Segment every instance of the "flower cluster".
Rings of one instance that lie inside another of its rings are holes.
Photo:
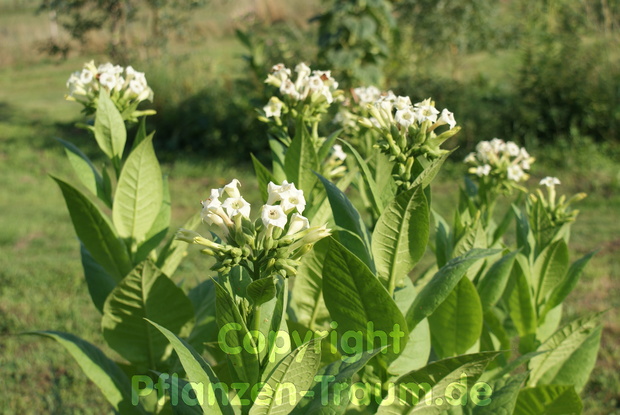
[[[413,179],[412,174],[412,167],[416,157],[423,156],[430,161],[440,157],[449,151],[440,148],[441,144],[454,135],[461,129],[456,124],[453,113],[445,109],[440,112],[430,98],[412,105],[410,98],[405,96],[397,96],[392,93],[380,96],[373,104],[367,104],[369,116],[360,118],[358,122],[363,126],[379,133],[380,137],[376,145],[382,152],[390,156],[398,165],[398,174],[394,176],[398,185],[406,188]],[[437,135],[437,127],[448,125],[448,129]]]
[[[313,70],[304,63],[300,63],[295,67],[296,77],[294,81],[291,76],[291,70],[281,63],[272,67],[271,72],[264,82],[278,88],[281,95],[286,99],[290,101],[302,101],[308,98],[312,101],[317,101],[323,99],[330,105],[334,100],[334,94],[337,90],[338,86],[338,82],[331,76],[331,71],[325,71]]]
[[[535,235],[538,234],[540,238],[547,238],[549,243],[556,235],[560,234],[563,226],[575,221],[579,211],[571,209],[571,205],[582,200],[586,197],[586,193],[578,193],[567,199],[565,194],[556,199],[556,186],[562,184],[558,178],[548,176],[539,181],[540,188],[534,193],[530,194],[526,204],[530,226]],[[541,188],[547,189],[547,197],[545,197]]]
[[[304,63],[300,63],[295,68],[296,77],[292,77],[292,71],[283,64],[278,64],[272,67],[271,72],[264,82],[278,88],[278,96],[272,96],[267,103],[259,112],[259,120],[269,124],[270,134],[278,139],[287,146],[291,143],[295,125],[300,121],[312,130],[312,136],[313,142],[317,148],[324,142],[324,138],[318,137],[318,125],[322,117],[327,111],[331,104],[340,99],[342,91],[338,90],[338,83],[331,75],[330,71],[313,70]]]
[[[509,188],[511,183],[515,184],[526,180],[530,177],[527,173],[535,159],[524,148],[511,141],[506,142],[497,138],[487,141],[481,141],[476,147],[476,152],[469,153],[463,161],[470,166],[468,172],[477,177],[480,182],[488,182],[492,184],[496,184],[506,190]]]
[[[124,68],[118,65],[107,63],[96,66],[94,61],[87,62],[81,71],[73,72],[66,83],[68,91],[65,99],[79,102],[84,105],[86,114],[91,114],[95,112],[97,99],[101,90],[107,91],[117,108],[128,120],[135,121],[138,116],[151,114],[155,111],[136,112],[136,108],[140,102],[153,100],[153,90],[148,86],[144,72],[137,71],[130,66]]]
[[[222,188],[211,189],[209,197],[202,201],[202,220],[209,225],[216,225],[220,230],[220,237],[213,241],[205,238],[195,232],[181,229],[177,235],[177,239],[204,246],[203,252],[216,258],[216,263],[212,269],[222,273],[228,273],[233,266],[239,265],[245,267],[255,279],[278,273],[284,276],[295,275],[299,260],[304,253],[309,251],[316,242],[330,234],[329,230],[324,226],[311,228],[308,219],[302,216],[306,203],[303,191],[297,189],[293,183],[283,182],[280,186],[270,182],[268,186],[268,201],[260,208],[260,217],[254,221],[250,221],[251,205],[244,199],[239,190],[240,182],[236,179]]]

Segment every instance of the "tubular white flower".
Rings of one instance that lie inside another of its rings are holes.
[[[506,143],[505,151],[510,155],[510,156],[515,157],[519,156],[521,150],[517,144],[511,141],[510,141]]]
[[[394,119],[401,126],[406,129],[413,124],[416,120],[418,118],[416,114],[412,109],[412,107],[406,107],[406,108],[396,111]]]
[[[472,152],[465,157],[464,162],[467,163],[476,163],[476,153]]]
[[[543,185],[549,188],[553,188],[557,185],[560,185],[561,183],[559,179],[555,177],[548,176],[544,178],[539,182],[539,185],[543,186]]]
[[[451,129],[455,127],[456,126],[456,122],[454,118],[454,114],[446,109],[443,109],[439,118],[437,122],[437,125],[441,125],[448,124],[450,128]]]
[[[410,97],[406,96],[398,96],[395,101],[394,103],[394,107],[398,110],[402,110],[407,108],[411,108],[412,106],[411,102]]]
[[[289,228],[286,234],[287,236],[297,234],[295,233],[301,232],[309,228],[309,223],[308,219],[301,215],[297,213],[293,213],[293,214],[289,223]]]
[[[337,159],[343,161],[346,159],[347,155],[343,150],[341,145],[337,144],[335,144],[332,148],[332,156]]]
[[[491,170],[491,166],[487,164],[484,165],[476,167],[475,174],[480,177],[487,176],[489,175]]]
[[[421,102],[414,104],[414,110],[418,122],[422,123],[427,120],[433,123],[437,121],[437,116],[440,112],[433,106],[430,98],[429,98]]]
[[[280,88],[280,93],[283,95],[287,95],[296,100],[300,100],[300,95],[296,88],[294,83],[289,79],[286,79],[281,83]]]
[[[115,75],[111,73],[105,72],[100,75],[99,80],[100,84],[110,90],[110,91],[114,89],[117,83],[117,79]]]
[[[276,97],[275,96],[271,97],[268,103],[263,109],[267,118],[276,117],[280,117],[281,115],[281,111],[283,107],[283,103]]]
[[[303,191],[295,188],[294,184],[291,183],[291,187],[287,191],[280,193],[280,204],[285,213],[289,213],[294,210],[297,210],[298,213],[302,213],[305,208],[306,203]]]
[[[278,227],[282,229],[286,226],[287,220],[287,216],[280,205],[273,205],[265,204],[262,209],[261,218],[263,223],[265,227],[269,228]]]
[[[225,208],[227,213],[229,217],[233,218],[240,214],[244,217],[249,219],[251,209],[251,205],[242,197],[241,196],[237,197],[229,197],[222,203],[222,207]]]
[[[507,172],[507,178],[516,182],[520,181],[524,178],[525,174],[524,172],[519,165],[512,165],[508,167]]]
[[[231,198],[238,198],[241,196],[238,188],[240,185],[240,183],[238,179],[233,179],[230,183],[224,186],[220,191],[220,195],[223,195],[225,193]]]
[[[267,190],[268,190],[268,197],[267,204],[273,204],[278,201],[282,200],[281,194],[285,192],[290,188],[291,184],[284,180],[281,185],[277,185],[272,182],[269,182]]]
[[[490,144],[492,148],[495,153],[499,153],[505,151],[506,147],[506,143],[502,140],[498,138],[493,138],[490,142]]]
[[[308,77],[311,73],[311,69],[304,63],[302,62],[295,66],[295,73],[296,71],[298,77],[296,83],[300,82]]]

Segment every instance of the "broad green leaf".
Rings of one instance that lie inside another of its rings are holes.
[[[429,322],[433,347],[438,357],[443,358],[464,354],[474,345],[479,338],[482,330],[483,318],[482,308],[478,294],[472,282],[466,278],[462,278],[446,299],[442,302],[428,318]]]
[[[436,234],[435,239],[435,255],[438,268],[439,267],[443,267],[452,256],[453,240],[453,235],[451,234],[450,227],[444,218],[435,211],[433,211],[433,216],[435,219]]]
[[[72,166],[77,177],[88,190],[94,195],[95,195],[110,208],[112,207],[112,202],[111,195],[105,185],[103,178],[87,156],[77,147],[71,143],[62,139],[56,138],[65,148],[65,152],[69,161]]]
[[[161,170],[152,145],[152,139],[146,138],[130,154],[124,165],[120,175],[114,199],[112,217],[120,236],[124,238],[131,238],[137,242],[141,242],[155,221],[160,211],[164,196]]]
[[[191,289],[188,293],[188,297],[194,307],[195,324],[187,340],[190,345],[199,352],[206,348],[209,353],[217,357],[216,360],[219,360],[225,356],[217,343],[218,329],[216,319],[216,293],[214,280],[209,278]]]
[[[574,351],[569,359],[566,359],[559,370],[551,370],[544,374],[539,383],[564,384],[574,385],[577,392],[581,393],[588,381],[591,373],[596,364],[597,357],[599,350],[603,326],[597,326],[583,342],[578,349]]]
[[[71,334],[51,331],[40,331],[28,333],[52,338],[62,345],[73,357],[79,365],[84,373],[101,391],[105,397],[117,412],[130,415],[137,414],[145,415],[146,411],[142,407],[139,402],[132,402],[132,386],[128,378],[119,366],[111,360],[97,347]]]
[[[546,296],[565,278],[569,263],[569,257],[568,248],[564,240],[560,239],[544,249],[536,259],[532,272],[532,282],[536,290],[536,294],[537,304],[542,304]]]
[[[394,390],[387,393],[376,415],[440,414],[454,406],[463,397],[463,393],[469,395],[469,391],[484,371],[489,362],[497,356],[498,352],[484,352],[480,353],[459,356],[434,362],[421,369],[409,373],[400,377],[393,386]],[[446,397],[451,397],[451,403]],[[459,397],[455,400],[457,392]]]
[[[467,231],[456,243],[452,250],[452,256],[456,257],[460,256],[469,251],[476,248],[482,248],[480,249],[488,248],[487,243],[487,235],[480,221],[476,221]],[[472,280],[474,279],[484,264],[484,261],[480,260],[473,264],[470,268],[467,273],[468,278]]]
[[[285,415],[291,413],[301,398],[300,391],[307,391],[314,381],[314,376],[318,369],[321,361],[321,354],[320,349],[321,339],[314,339],[294,350],[281,361],[271,374],[266,383],[258,394],[248,415]]]
[[[172,236],[163,248],[158,256],[156,264],[165,275],[172,276],[178,267],[180,263],[186,254],[189,244],[182,241],[175,240],[174,236]],[[201,222],[200,215],[196,214],[189,219],[183,226],[183,228],[191,230],[195,229]]]
[[[144,319],[149,319],[169,329],[175,333],[179,333],[185,324],[195,316],[191,303],[180,288],[176,285],[149,261],[145,261],[137,266],[126,278],[121,281],[108,297],[105,303],[101,325],[104,337],[110,346],[131,363],[139,367],[156,368],[164,356],[169,342],[152,326]]]
[[[80,244],[81,260],[88,289],[92,300],[97,309],[101,312],[103,312],[103,307],[106,299],[115,287],[117,283],[112,276],[110,276],[102,266],[93,259],[82,243]]]
[[[284,169],[284,164],[286,148],[279,140],[273,138],[269,138],[269,144],[272,154],[272,167],[273,175],[277,182],[281,182],[287,179],[287,176]]]
[[[154,251],[166,237],[170,225],[171,215],[171,201],[168,181],[167,177],[163,177],[163,198],[160,210],[150,229],[147,233],[144,240],[138,247],[135,257],[135,262],[140,262],[146,259],[150,255],[154,255]]]
[[[423,189],[429,186],[430,184],[439,172],[443,164],[447,158],[451,155],[454,150],[453,150],[430,162],[425,163],[425,165],[421,166],[424,169],[416,174],[418,174],[412,185],[414,187],[420,186]]]
[[[428,243],[430,222],[429,211],[422,187],[416,187],[400,194],[388,205],[380,216],[372,235],[372,241],[371,246],[378,277],[383,280],[388,288],[388,292],[392,293],[397,285],[406,277],[423,255]]]
[[[528,386],[532,386],[559,381],[567,381],[579,391],[583,388],[595,363],[599,345],[601,330],[599,319],[600,313],[575,320],[562,328],[546,341],[538,347],[538,351],[550,351],[531,359],[529,366],[531,373],[528,382]]]
[[[276,182],[275,178],[267,168],[251,153],[251,157],[261,195],[263,202],[266,203],[268,199],[268,193],[267,189],[269,182]]]
[[[431,280],[427,283],[416,297],[413,303],[407,313],[407,321],[409,329],[412,330],[419,322],[433,313],[437,308],[450,294],[462,278],[467,272],[470,266],[479,260],[493,254],[497,253],[497,250],[483,249],[474,249],[459,257],[451,260],[436,273]]]
[[[381,350],[377,349],[357,356],[339,359],[320,370],[316,375],[315,379],[316,383],[307,396],[296,406],[291,415],[339,415],[344,413],[350,398],[350,389],[352,377],[362,369],[372,357],[376,356]]]
[[[527,217],[514,203],[511,207],[515,215],[516,221],[516,230],[517,248],[520,249],[522,254],[528,259],[531,255],[533,246],[535,243],[532,236]]]
[[[553,223],[548,211],[544,206],[542,200],[539,199],[534,203],[529,216],[533,236],[536,244],[535,255],[538,256],[546,247],[550,245],[553,240],[557,230]]]
[[[550,415],[554,414],[561,415],[581,414],[583,406],[581,400],[572,385],[541,385],[534,388],[525,388],[520,391],[514,411],[512,415]]]
[[[518,251],[514,251],[505,255],[493,264],[478,283],[477,288],[480,298],[483,310],[486,311],[493,307],[501,297],[505,289]]]
[[[132,151],[143,141],[148,137],[149,138],[153,138],[149,136],[155,135],[153,131],[151,134],[147,135],[146,130],[146,117],[142,117],[138,125],[138,128],[133,142],[132,145],[131,151]]]
[[[586,255],[573,263],[570,267],[564,279],[554,288],[545,304],[541,317],[542,319],[552,309],[556,307],[564,301],[568,295],[575,287],[585,267],[596,252],[595,251]]]
[[[539,318],[538,321],[538,325],[536,333],[536,337],[539,341],[543,342],[547,340],[551,335],[553,335],[558,328],[562,318],[563,306],[562,304],[551,310],[546,316],[544,320]]]
[[[357,151],[348,142],[341,140],[339,142],[346,147],[356,160],[362,174],[362,178],[366,184],[370,196],[370,200],[376,213],[380,215],[383,211],[383,202],[381,199],[379,190],[367,163]]]
[[[468,406],[471,410],[471,415],[485,415],[512,414],[514,410],[521,387],[527,376],[527,373],[522,373],[506,378],[498,379],[485,382],[488,386],[492,396],[479,396],[475,401],[470,397],[468,401]],[[485,386],[483,392],[488,392]]]
[[[322,275],[323,265],[329,244],[329,240],[323,239],[315,244],[311,252],[304,255],[293,285],[291,299],[291,308],[294,313],[296,321],[313,330],[329,320],[329,312],[326,307],[323,297],[323,290]]]
[[[228,292],[220,285],[216,283],[216,320],[219,328],[218,341],[223,351],[228,354],[228,360],[235,376],[235,381],[242,382],[247,382],[251,385],[255,385],[259,378],[259,354],[255,343],[235,303]],[[245,338],[246,344],[243,343]]]
[[[360,259],[374,272],[375,267],[371,255],[370,237],[367,228],[358,212],[343,192],[335,185],[320,175],[316,174],[324,185],[332,210],[334,219],[337,226],[351,233],[351,235],[345,233],[341,233],[340,242]]]
[[[205,414],[222,415],[234,415],[233,409],[229,404],[228,397],[225,391],[228,389],[223,386],[209,365],[191,346],[164,327],[153,322],[149,322],[155,327],[165,336],[175,350],[196,394],[203,397],[203,401],[201,406]]]
[[[491,365],[494,369],[496,366],[503,367],[507,365],[507,361],[510,357],[511,339],[505,329],[503,319],[497,314],[501,313],[496,308],[492,308],[483,313],[483,329],[480,341],[480,350],[483,351],[504,350]]]
[[[321,163],[329,156],[329,154],[333,147],[334,143],[338,138],[338,136],[344,129],[338,129],[330,134],[321,145],[317,152],[318,161]]]
[[[254,281],[247,286],[246,292],[247,296],[251,301],[254,306],[259,306],[275,298],[277,292],[275,284],[273,277],[266,277]]]
[[[376,148],[373,157],[375,174],[374,179],[378,189],[380,189],[379,194],[381,198],[383,206],[387,205],[395,196],[396,190],[396,186],[392,174],[392,169],[394,168],[394,164],[390,161],[388,156],[382,153]]]
[[[498,371],[494,373],[490,374],[490,376],[486,376],[489,372],[487,371],[483,377],[483,379],[496,380],[508,375],[522,365],[530,361],[534,357],[548,352],[532,352],[522,355],[512,361]]]
[[[284,165],[286,176],[289,182],[292,182],[307,195],[311,193],[316,182],[316,178],[312,171],[318,170],[319,164],[316,152],[310,135],[304,123],[301,121],[296,123],[296,133],[286,153]]]
[[[409,334],[408,341],[402,353],[396,359],[389,363],[388,369],[388,373],[395,376],[399,376],[420,368],[427,364],[431,351],[431,338],[428,320],[424,318]],[[416,290],[410,278],[405,278],[403,286],[397,288],[394,294],[394,300],[403,315],[405,314],[413,302],[416,296]]]
[[[94,125],[94,132],[95,138],[100,148],[110,159],[119,163],[122,157],[126,140],[126,131],[124,122],[121,115],[105,90],[101,89],[98,97],[96,117]]]
[[[125,246],[116,234],[107,218],[86,196],[69,184],[57,178],[52,177],[60,187],[66,202],[77,236],[92,256],[116,281],[119,281],[133,268]]]
[[[512,286],[506,290],[510,316],[522,340],[528,336],[534,336],[537,328],[537,320],[535,307],[531,289],[526,276],[527,269],[525,270],[527,259],[518,253],[516,257],[517,260],[513,267],[511,275]],[[533,351],[532,349],[525,352]]]
[[[405,319],[394,301],[378,279],[373,274],[364,263],[334,239],[330,237],[330,242],[323,269],[323,295],[332,319],[338,323],[337,330],[341,336],[348,336],[357,332],[362,334],[359,343],[363,342],[368,343],[367,337],[374,337],[370,345],[366,344],[365,351],[391,344],[383,353],[393,360],[393,356],[400,354],[404,347],[409,333]],[[344,350],[345,354],[360,352],[361,350]],[[402,334],[402,338],[397,337]]]

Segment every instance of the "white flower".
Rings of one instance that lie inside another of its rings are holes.
[[[286,79],[281,83],[280,88],[280,93],[283,95],[287,95],[296,100],[300,100],[300,95],[296,88],[294,83],[289,79]]]
[[[433,123],[437,121],[437,116],[439,112],[431,103],[430,97],[425,100],[414,105],[414,109],[416,116],[417,122],[422,123],[427,120]]]
[[[109,90],[113,90],[116,86],[117,82],[117,78],[114,74],[106,72],[100,75],[99,80],[100,84],[109,89]]]
[[[475,163],[476,161],[476,153],[472,152],[465,157],[464,162],[467,163]]]
[[[359,87],[353,89],[354,94],[358,99],[359,105],[364,105],[372,103],[379,99],[381,94],[380,90],[374,86],[367,87]]]
[[[84,84],[88,84],[93,81],[94,77],[94,76],[93,72],[88,69],[83,69],[80,74],[80,82]]]
[[[398,96],[395,101],[394,105],[397,110],[402,110],[406,108],[410,108],[412,106],[411,102],[410,97],[406,96]]]
[[[285,192],[290,188],[291,184],[284,180],[281,185],[277,185],[272,182],[269,183],[267,188],[268,192],[268,197],[267,204],[273,204],[276,202],[281,200],[281,194]]]
[[[557,185],[558,185],[562,184],[558,178],[554,177],[547,176],[540,181],[539,185],[543,186],[543,185],[549,188],[553,188]]]
[[[308,219],[301,215],[297,213],[293,213],[293,214],[289,223],[289,228],[286,235],[293,235],[299,232],[301,232],[309,228],[309,223]]]
[[[516,182],[517,182],[521,181],[525,174],[524,172],[519,165],[512,165],[508,167],[507,172],[507,178]]]
[[[520,166],[523,170],[529,170],[531,166],[530,160],[529,159],[525,159],[521,161]]]
[[[240,184],[239,180],[235,179],[233,179],[230,183],[225,186],[220,191],[220,195],[223,195],[225,193],[231,198],[238,198],[241,196],[238,188]]]
[[[488,176],[491,170],[491,166],[487,164],[484,165],[476,167],[475,174],[480,177],[484,176]]]
[[[282,229],[286,226],[287,220],[287,216],[284,212],[281,206],[277,205],[271,205],[267,204],[263,206],[261,217],[263,223],[267,228],[278,227]]]
[[[283,103],[276,97],[275,96],[271,97],[268,103],[263,109],[267,118],[274,117],[280,117],[281,115],[281,111],[283,107]]]
[[[221,208],[221,203],[219,199],[220,195],[220,191],[217,189],[211,189],[211,193],[209,197],[201,202],[203,208],[201,214],[201,219],[210,224],[214,222],[211,217],[218,208]]]
[[[499,153],[505,151],[506,147],[506,143],[502,140],[497,138],[493,138],[490,142],[490,144],[492,148],[495,153]]]
[[[311,72],[311,70],[304,62],[300,63],[295,67],[295,71],[296,71],[298,75],[297,82],[299,82],[309,76]]]
[[[520,152],[520,149],[518,145],[511,141],[510,141],[506,143],[505,151],[510,155],[510,156],[515,157],[519,156]]]
[[[285,213],[289,213],[294,210],[297,210],[297,212],[302,213],[305,208],[306,203],[304,195],[302,190],[297,190],[292,183],[291,186],[287,191],[280,193],[280,204]]]
[[[343,150],[341,145],[337,144],[335,144],[332,148],[332,156],[337,159],[340,160],[344,161],[346,159],[347,155]]]
[[[401,126],[406,129],[415,122],[417,117],[415,112],[413,111],[411,107],[406,107],[406,108],[396,111],[395,117],[395,121]]]
[[[232,218],[233,218],[240,214],[244,217],[249,219],[251,208],[250,204],[242,197],[240,196],[238,197],[231,197],[226,199],[222,205],[222,207],[226,209],[227,214]]]
[[[314,91],[319,91],[323,89],[324,85],[323,81],[319,76],[313,75],[307,79],[307,84],[308,88]]]
[[[443,109],[440,116],[438,122],[437,120],[437,124],[441,125],[448,124],[450,128],[451,129],[455,127],[456,126],[456,122],[454,118],[454,114],[446,109]]]
[[[136,95],[140,95],[146,88],[144,84],[135,79],[134,79],[129,82],[129,89]]]

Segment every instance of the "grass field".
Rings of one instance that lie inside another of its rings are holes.
[[[107,402],[60,346],[42,339],[19,334],[28,331],[49,329],[73,333],[101,347],[113,356],[113,352],[105,348],[100,332],[98,312],[91,303],[81,271],[78,245],[61,194],[48,175],[70,177],[71,172],[54,137],[63,137],[89,149],[87,137],[71,125],[79,119],[79,105],[63,101],[65,80],[70,72],[80,67],[85,58],[77,55],[62,63],[42,58],[32,61],[14,58],[0,64],[0,414],[106,414]],[[548,175],[555,175],[562,178],[561,192],[586,191],[590,196],[579,205],[581,213],[572,230],[572,259],[595,249],[600,250],[587,269],[579,286],[570,296],[566,305],[566,318],[594,311],[609,310],[604,318],[605,326],[597,365],[583,395],[586,414],[620,414],[620,260],[620,161],[584,141],[583,148],[537,149],[533,180]],[[181,155],[163,167],[169,175],[173,204],[173,230],[199,209],[198,202],[211,187],[217,187],[237,177],[249,188],[255,188],[251,172],[246,165],[231,166],[216,159],[192,159]],[[437,182],[434,192],[440,210],[447,211],[457,198],[458,175],[461,170],[457,160]],[[176,274],[179,280],[203,279],[207,274],[203,259],[194,251]],[[212,65],[225,68],[239,64],[233,40],[229,39],[213,53]],[[14,55],[24,48],[31,34],[20,30],[19,36],[0,38],[0,46],[7,39],[20,40],[0,52]],[[24,14],[19,24],[30,25],[38,21]]]

